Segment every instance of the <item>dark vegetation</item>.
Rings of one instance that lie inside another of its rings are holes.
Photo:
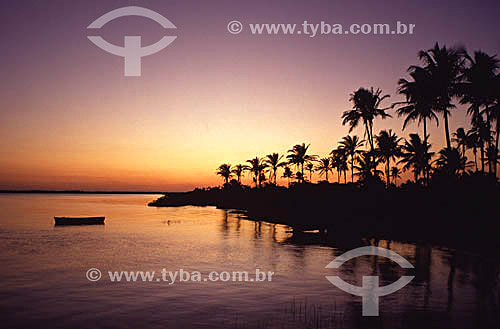
[[[478,50],[471,56],[461,47],[448,48],[437,44],[432,48],[418,53],[421,64],[408,67],[409,77],[398,80],[399,92],[406,100],[382,106],[390,96],[384,95],[380,89],[360,88],[349,95],[353,107],[342,114],[342,123],[349,126],[349,133],[359,127],[363,129],[364,139],[347,134],[326,157],[308,154],[309,146],[305,143],[294,145],[284,156],[274,152],[263,158],[256,157],[236,166],[226,163],[219,166],[216,173],[224,179],[223,187],[200,189],[185,193],[169,193],[149,205],[153,206],[212,205],[220,208],[246,210],[248,217],[292,225],[297,232],[318,228],[322,234],[337,238],[368,237],[417,241],[430,241],[437,244],[460,245],[493,253],[500,245],[498,212],[500,201],[499,185],[496,177],[499,160],[500,116],[500,63],[497,58]],[[391,118],[395,114],[403,119],[403,131],[412,122],[416,122],[423,127],[422,135],[411,132],[407,138],[398,137],[391,129],[374,133],[374,120]],[[431,122],[438,124],[442,117],[446,145],[437,152],[432,149],[428,127]],[[460,103],[470,117],[470,128],[459,127],[450,135],[449,118]],[[254,189],[241,184],[241,179],[246,173],[250,174],[255,185]],[[401,174],[408,171],[413,178],[400,186]],[[281,171],[289,187],[279,186],[277,179]],[[324,180],[312,183],[314,171]],[[336,183],[329,183],[332,176]]]

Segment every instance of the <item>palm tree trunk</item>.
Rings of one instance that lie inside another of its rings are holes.
[[[477,149],[475,145],[473,148],[474,158],[475,165],[476,171],[477,173],[478,171],[477,156]]]
[[[391,187],[390,186],[390,158],[387,158],[386,172],[387,182],[387,188]]]
[[[498,155],[499,147],[500,127],[500,118],[497,117],[496,126],[496,135],[495,148]],[[498,165],[495,161],[494,166],[494,171],[495,177],[497,174],[497,169]]]
[[[354,181],[354,154],[351,154],[351,177],[352,175],[351,180],[353,184]]]
[[[326,172],[326,176],[325,174],[326,178],[326,181],[329,182],[328,177],[328,169]]]
[[[274,180],[274,184],[277,185],[277,178],[276,174],[277,172],[277,168],[276,168],[274,169],[273,170]]]
[[[338,168],[337,171],[338,182],[340,185],[340,171]]]
[[[481,160],[481,170],[483,174],[485,169],[485,165],[484,150],[484,142],[481,138],[480,142],[480,146]]]
[[[450,148],[451,148],[451,144],[449,131],[448,114],[445,109],[444,116],[445,128],[445,132],[447,147]]]
[[[346,176],[346,172],[347,170],[342,171],[344,172],[344,184],[346,184],[346,179],[347,181]]]
[[[486,122],[488,131],[490,134],[491,129],[490,116],[489,111],[486,111],[486,115],[487,117]],[[488,165],[489,173],[492,173],[492,159],[489,159],[488,157]],[[491,142],[491,135],[488,136],[490,137],[489,140],[487,142],[487,150],[492,145]]]
[[[427,135],[427,131],[426,118],[424,117],[423,125],[424,131],[424,140],[425,150],[426,162],[427,160],[427,142],[428,140]],[[430,176],[429,167],[428,163],[426,163],[426,167],[424,171],[426,185],[428,186],[429,184],[429,180]]]

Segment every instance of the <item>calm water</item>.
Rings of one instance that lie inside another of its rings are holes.
[[[405,271],[385,258],[366,256],[349,261],[336,271],[324,267],[339,254],[370,241],[356,241],[348,245],[344,243],[321,244],[318,237],[294,238],[288,227],[254,222],[239,218],[237,214],[209,207],[150,208],[145,205],[157,196],[145,195],[21,195],[0,195],[0,307],[3,328],[273,328],[444,328],[499,327],[499,266],[493,261],[468,253],[422,245],[380,241],[379,245],[397,252],[415,265],[415,270]],[[198,271],[205,275],[212,271],[247,271],[254,274],[256,268],[275,272],[272,282],[177,282],[173,285],[163,282],[110,282],[107,271],[160,271],[164,268],[168,270]],[[380,317],[361,317],[361,299],[339,290],[326,280],[325,275],[336,275],[353,284],[361,286],[362,275],[380,275],[381,285],[390,284],[406,273],[416,278],[405,288],[380,300]],[[53,227],[54,215],[70,216],[85,215],[106,215],[106,224],[102,226]],[[88,268],[99,268],[104,275],[99,282],[89,282],[85,275]]]

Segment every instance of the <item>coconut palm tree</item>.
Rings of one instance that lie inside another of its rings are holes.
[[[397,185],[397,179],[400,178],[401,178],[401,171],[398,166],[393,166],[391,169],[391,176],[393,180],[395,185]]]
[[[489,162],[490,164],[491,162],[495,169],[496,168],[499,162],[500,157],[498,149],[494,146],[496,145],[491,145],[487,148],[486,153],[486,155]],[[496,177],[496,172],[493,172],[495,175]]]
[[[431,145],[423,142],[418,134],[410,134],[410,139],[405,141],[405,142],[401,147],[401,153],[400,155],[401,159],[396,163],[403,164],[403,171],[406,171],[412,169],[414,173],[415,183],[418,183],[418,178],[420,174],[428,168],[430,160],[434,153],[429,151]]]
[[[217,170],[216,174],[219,175],[224,178],[225,184],[227,184],[232,176],[231,165],[229,164],[221,164],[217,169]]]
[[[302,173],[303,172],[297,171],[295,175],[296,180],[299,182],[304,182],[304,177]]]
[[[344,185],[347,182],[346,173],[349,168],[348,163],[348,158],[346,150],[340,147],[338,147],[338,148],[331,151],[330,154],[332,157],[332,161],[333,167],[337,169],[338,179],[339,184],[340,182],[340,177],[343,172],[344,178]]]
[[[469,65],[464,71],[463,76],[463,82],[461,86],[460,93],[462,97],[460,102],[463,104],[469,104],[468,114],[472,116],[472,121],[484,121],[485,129],[490,131],[497,112],[495,110],[499,104],[500,90],[497,72],[500,67],[500,62],[495,56],[491,56],[481,51],[475,51],[473,57],[465,53],[465,58]],[[484,161],[484,148],[489,148],[494,140],[490,139],[487,141],[481,139],[483,156],[482,161]],[[489,171],[492,172],[493,163],[489,160]],[[497,132],[500,130],[497,119]],[[486,121],[483,120],[483,115],[486,115]]]
[[[288,150],[289,153],[287,157],[289,164],[295,165],[299,169],[301,174],[300,177],[300,181],[303,182],[304,178],[304,164],[309,161],[313,161],[315,158],[315,156],[307,155],[308,147],[309,149],[310,144],[306,145],[305,143],[295,145],[292,149]]]
[[[329,182],[328,177],[329,172],[332,172],[332,163],[331,158],[327,158],[322,158],[319,160],[319,164],[317,165],[316,169],[319,172],[320,176],[325,175],[325,179],[328,183]]]
[[[256,185],[256,187],[261,187],[262,179],[262,174],[264,174],[267,167],[267,166],[260,157],[256,157],[248,161],[249,165],[248,167],[247,165],[247,170],[251,172],[253,175],[253,179]]]
[[[419,59],[423,62],[424,67],[414,66],[410,67],[410,70],[418,70],[423,69],[429,74],[430,78],[429,82],[430,86],[434,91],[432,92],[433,98],[432,102],[432,107],[434,111],[442,114],[444,119],[447,148],[451,148],[451,144],[448,118],[450,114],[450,110],[456,106],[452,102],[452,98],[459,95],[460,91],[460,82],[465,65],[464,57],[466,53],[464,49],[460,47],[454,48],[440,47],[437,42],[434,47],[425,51],[421,50],[418,55]]]
[[[356,168],[358,171],[357,176],[359,176],[359,182],[365,182],[369,181],[373,178],[379,178],[384,173],[376,168],[380,162],[378,158],[369,153],[371,152],[369,151],[363,152],[361,156],[357,159],[358,166],[357,164]]]
[[[312,184],[312,174],[315,170],[315,166],[313,162],[312,161],[308,161],[310,162],[307,162],[306,166],[306,170],[310,171],[309,172],[309,180]]]
[[[453,142],[457,143],[457,148],[462,150],[462,156],[465,156],[468,143],[468,138],[467,134],[464,129],[465,128],[459,127],[453,134]]]
[[[398,83],[399,85],[398,92],[405,96],[406,101],[394,103],[393,106],[398,106],[396,112],[399,117],[404,116],[403,129],[404,131],[408,124],[414,121],[418,121],[418,124],[423,123],[423,130],[424,142],[427,143],[428,136],[427,131],[427,120],[431,121],[436,120],[437,125],[439,125],[439,121],[434,111],[435,90],[432,85],[432,77],[429,72],[422,68],[414,66],[410,66],[409,70],[412,80],[400,79]]]
[[[236,175],[238,183],[242,184],[241,183],[241,179],[244,174],[244,172],[247,168],[247,166],[240,164],[234,166],[231,172],[232,172],[232,174]]]
[[[268,155],[267,155],[265,160],[264,160],[270,169],[271,176],[270,179],[274,178],[274,183],[276,186],[277,182],[277,171],[279,167],[282,167],[286,165],[286,162],[282,162],[281,160],[282,160],[284,156],[277,153],[273,153]]]
[[[387,187],[388,189],[390,186],[390,163],[391,159],[395,161],[400,153],[400,147],[399,143],[401,139],[390,129],[388,130],[382,130],[376,137],[377,148],[376,150],[377,154],[382,160],[386,165],[386,173],[385,171]]]
[[[285,178],[287,178],[288,184],[289,187],[290,185],[290,178],[291,180],[294,176],[293,173],[290,168],[291,167],[286,166],[285,168],[284,166],[284,172],[282,177]]]
[[[439,151],[439,156],[436,162],[438,169],[448,174],[453,176],[457,176],[461,170],[464,172],[467,164],[467,160],[465,156],[462,155],[458,148],[444,148]]]
[[[350,159],[351,173],[351,181],[354,182],[354,164],[356,160],[357,157],[361,152],[360,148],[364,145],[364,141],[360,140],[356,135],[352,136],[348,135],[344,137],[343,137],[341,141],[339,142],[341,150],[342,149],[343,149]]]
[[[473,151],[474,157],[474,161],[476,172],[478,171],[477,156],[477,149],[479,145],[479,136],[477,132],[473,129],[470,129],[467,133],[466,144],[467,142],[466,148],[472,149]]]
[[[359,125],[361,120],[365,127],[365,135],[368,139],[371,151],[373,152],[375,148],[374,146],[373,133],[373,120],[379,116],[383,119],[391,116],[385,112],[388,108],[380,108],[382,101],[391,95],[382,95],[382,91],[378,89],[374,91],[373,87],[370,89],[360,88],[350,95],[350,100],[353,104],[353,109],[346,111],[342,114],[343,125],[349,124],[350,127],[349,132],[350,132]]]
[[[396,111],[399,117],[404,116],[403,130],[405,130],[408,124],[414,121],[418,121],[418,124],[423,123],[423,128],[424,144],[427,144],[429,136],[427,133],[427,120],[431,121],[434,120],[439,127],[439,121],[437,116],[434,111],[435,106],[434,102],[437,97],[435,88],[433,88],[431,74],[423,68],[416,66],[411,66],[408,70],[412,79],[413,80],[400,79],[398,83],[399,85],[398,92],[405,96],[405,101],[392,104],[398,107]],[[429,172],[429,168],[426,168],[425,173],[427,183],[428,183],[430,174]]]
[[[486,161],[485,152],[485,145],[489,145],[492,138],[492,132],[489,127],[486,121],[482,115],[474,115],[471,120],[472,126],[472,130],[471,128],[472,134],[476,135],[479,148],[480,152],[481,164],[481,170],[484,174],[485,168],[485,159]]]
[[[334,169],[337,171],[337,182],[340,183],[340,170],[339,168],[342,161],[341,159],[341,155],[338,149],[335,149],[330,152],[331,158],[330,156],[330,160],[332,169],[332,174]]]

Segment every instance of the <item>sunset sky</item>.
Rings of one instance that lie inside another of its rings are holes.
[[[214,172],[221,163],[244,163],[247,159],[275,152],[284,153],[296,143],[311,143],[310,152],[325,157],[349,129],[341,124],[341,113],[351,108],[348,95],[360,87],[378,87],[391,96],[386,105],[401,99],[396,93],[398,79],[405,76],[409,65],[418,64],[417,51],[432,47],[436,41],[448,45],[463,44],[470,52],[480,49],[492,54],[500,53],[499,1],[331,1],[205,1],[140,1],[6,0],[0,4],[1,33],[0,128],[0,189],[56,189],[177,191],[222,183]],[[365,24],[402,22],[416,25],[414,35],[319,35],[314,38],[303,35],[251,35],[248,23],[301,23],[306,20],[313,23]],[[154,43],[166,34],[178,37],[167,49],[142,59],[142,77],[123,76],[123,58],[104,52],[86,38],[90,35],[100,35],[109,42],[121,46],[125,35],[141,35],[144,46]],[[176,30],[165,30],[151,19],[138,17],[123,17],[110,22],[96,32],[85,27],[110,10],[131,5],[152,9],[166,17],[177,26]],[[422,129],[413,124],[402,133],[402,119],[375,120],[375,131],[391,128],[404,137],[417,130],[421,135]],[[430,131],[434,152],[443,146],[444,132],[441,121],[438,128],[433,122]],[[453,112],[449,126],[452,131],[469,123],[462,109]],[[243,33],[236,35],[230,34],[225,27],[232,19],[244,23]],[[364,131],[360,128],[353,133],[362,136]]]

